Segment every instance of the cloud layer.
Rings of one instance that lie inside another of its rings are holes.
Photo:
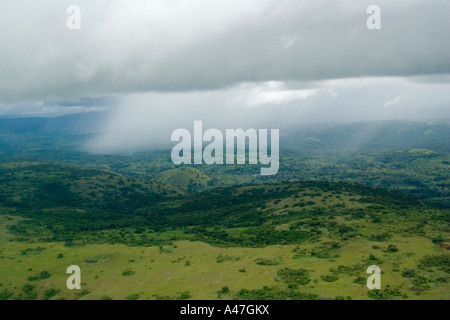
[[[0,104],[13,104],[21,101],[74,100],[84,97],[154,91],[169,92],[212,90],[234,86],[240,83],[268,82],[309,81],[351,77],[412,76],[444,74],[450,73],[450,2],[442,0],[378,0],[382,15],[382,29],[373,31],[366,29],[366,8],[375,1],[348,0],[341,2],[330,0],[301,1],[295,0],[229,0],[225,1],[193,0],[186,1],[172,0],[118,0],[76,1],[81,9],[81,30],[67,30],[66,25],[66,9],[74,1],[58,0],[3,0],[0,4]],[[277,94],[260,98],[271,103],[299,100],[318,93],[313,91],[293,92],[280,90]],[[260,104],[259,100],[251,100],[253,104]]]

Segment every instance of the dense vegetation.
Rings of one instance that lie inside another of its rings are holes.
[[[60,139],[51,139],[51,130],[39,136],[33,130],[42,130],[42,122],[34,121],[27,136],[13,126],[0,124],[1,163],[0,168],[0,274],[0,299],[82,299],[182,299],[197,298],[246,299],[372,299],[449,298],[449,267],[450,229],[448,123],[404,123],[399,131],[394,123],[371,124],[372,139],[346,148],[341,140],[366,132],[362,125],[312,128],[294,134],[298,139],[285,138],[291,147],[282,151],[280,173],[273,177],[260,177],[258,166],[174,166],[167,151],[137,153],[132,155],[90,155],[74,148],[86,137],[68,134],[62,126]],[[90,276],[85,289],[75,293],[65,290],[64,269],[68,263],[81,265]],[[373,263],[380,266],[386,279],[381,290],[367,291],[365,269]],[[139,292],[132,291],[145,278],[153,278],[153,285]],[[110,292],[112,279],[122,279],[118,291]],[[162,274],[173,281],[169,287],[159,282]],[[185,281],[201,277],[202,283],[195,286]],[[108,270],[101,266],[108,263],[114,263]],[[15,145],[4,137],[17,139]]]

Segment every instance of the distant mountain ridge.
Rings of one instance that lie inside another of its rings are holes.
[[[378,150],[417,148],[428,148],[435,151],[450,152],[450,119],[443,119],[434,121],[389,121],[359,122],[344,124],[327,124],[305,125],[299,128],[291,128],[284,131],[283,145],[290,149],[299,150],[305,150],[319,152],[333,152],[341,153],[365,150],[371,151]]]
[[[68,115],[50,118],[33,117],[19,118],[0,119],[0,134],[19,134],[27,135],[31,134],[47,136],[58,135],[70,136],[87,134],[100,132],[105,119],[108,114],[104,112],[93,112],[89,113],[84,113]]]
[[[355,152],[418,148],[428,149],[440,152],[450,152],[450,118],[432,121],[387,121],[340,123],[302,124],[280,129],[280,149],[316,154],[326,153],[330,154],[347,155]],[[62,149],[76,151],[83,149],[85,143],[95,135],[102,132],[107,121],[109,113],[105,112],[92,112],[88,113],[66,115],[53,118],[18,118],[0,119],[0,156],[6,154],[23,154],[32,149],[39,149],[47,152],[51,149]],[[152,144],[151,140],[148,144],[149,148],[161,150],[169,150],[173,145],[167,136],[167,144]],[[138,152],[147,150],[134,150]]]

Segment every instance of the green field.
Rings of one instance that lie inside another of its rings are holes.
[[[49,289],[55,289],[57,294],[50,299],[164,299],[179,299],[183,298],[202,299],[226,299],[239,297],[241,289],[258,290],[265,286],[279,289],[287,294],[290,290],[276,272],[285,268],[309,270],[310,282],[306,285],[299,285],[298,291],[314,294],[323,299],[341,297],[356,299],[369,299],[368,290],[365,285],[353,282],[358,276],[368,278],[363,269],[370,254],[381,260],[382,278],[382,288],[390,287],[400,292],[401,296],[388,297],[394,299],[450,299],[448,273],[435,268],[420,270],[417,272],[426,276],[428,281],[443,278],[439,281],[415,287],[413,282],[416,278],[403,278],[401,269],[417,269],[417,263],[427,255],[441,256],[446,254],[445,250],[420,237],[397,237],[387,242],[376,242],[378,249],[373,248],[374,242],[363,239],[352,239],[343,247],[333,252],[332,257],[325,259],[309,256],[295,258],[295,249],[310,250],[317,247],[318,243],[306,243],[300,246],[290,245],[279,245],[262,248],[219,248],[200,242],[176,241],[170,246],[133,247],[117,244],[90,245],[67,248],[61,243],[20,243],[12,241],[6,230],[6,225],[14,223],[15,219],[10,220],[1,216],[1,288],[3,298],[7,292],[13,295],[9,299],[28,298],[23,289],[26,284],[33,286],[38,299],[45,299]],[[82,290],[67,290],[65,283],[68,276],[65,272],[67,267],[73,264],[80,266],[82,273]],[[361,268],[351,272],[337,273],[338,280],[332,283],[324,281],[321,276],[333,274],[330,269],[338,270],[340,266],[354,266],[361,264]],[[51,275],[48,279],[29,281],[28,277],[37,275],[47,270]],[[399,252],[392,253],[382,252],[390,244],[395,244]],[[277,265],[261,265],[256,263],[257,259],[272,260]],[[133,274],[125,277],[122,273],[129,269]],[[228,287],[225,293],[219,293],[224,287]]]
[[[13,299],[247,299],[449,299],[449,253],[441,245],[449,236],[448,211],[420,204],[408,205],[409,198],[356,186],[319,183],[289,183],[280,185],[248,186],[196,194],[168,203],[167,198],[160,203],[160,210],[165,207],[166,219],[144,216],[151,221],[143,229],[137,217],[124,221],[125,227],[110,226],[107,230],[85,230],[81,227],[90,221],[79,220],[81,225],[71,220],[68,226],[62,208],[55,208],[57,214],[49,216],[49,208],[42,209],[48,214],[40,217],[32,210],[27,217],[10,216],[13,210],[5,208],[0,218],[1,298]],[[374,264],[380,266],[382,273],[382,290],[369,292],[365,284],[367,277],[366,268]],[[69,265],[79,265],[82,271],[82,290],[68,291],[65,282],[68,276],[65,272]],[[198,219],[198,208],[192,204],[197,204],[206,219]],[[179,228],[168,228],[173,222],[178,220]],[[231,197],[233,204],[227,205],[227,194]],[[51,276],[40,279],[41,272]],[[70,209],[68,215],[78,214]],[[55,237],[66,241],[54,241]]]

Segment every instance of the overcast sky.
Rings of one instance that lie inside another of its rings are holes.
[[[0,114],[54,114],[111,109],[113,114],[105,130],[143,130],[147,128],[171,127],[190,119],[201,117],[212,124],[219,119],[231,125],[244,119],[279,122],[326,121],[337,120],[344,121],[401,118],[430,118],[449,117],[450,85],[450,0],[316,0],[312,1],[290,0],[95,0],[0,0]],[[81,30],[67,30],[67,7],[73,3],[81,7]],[[381,30],[368,30],[366,8],[373,3],[381,7]]]

